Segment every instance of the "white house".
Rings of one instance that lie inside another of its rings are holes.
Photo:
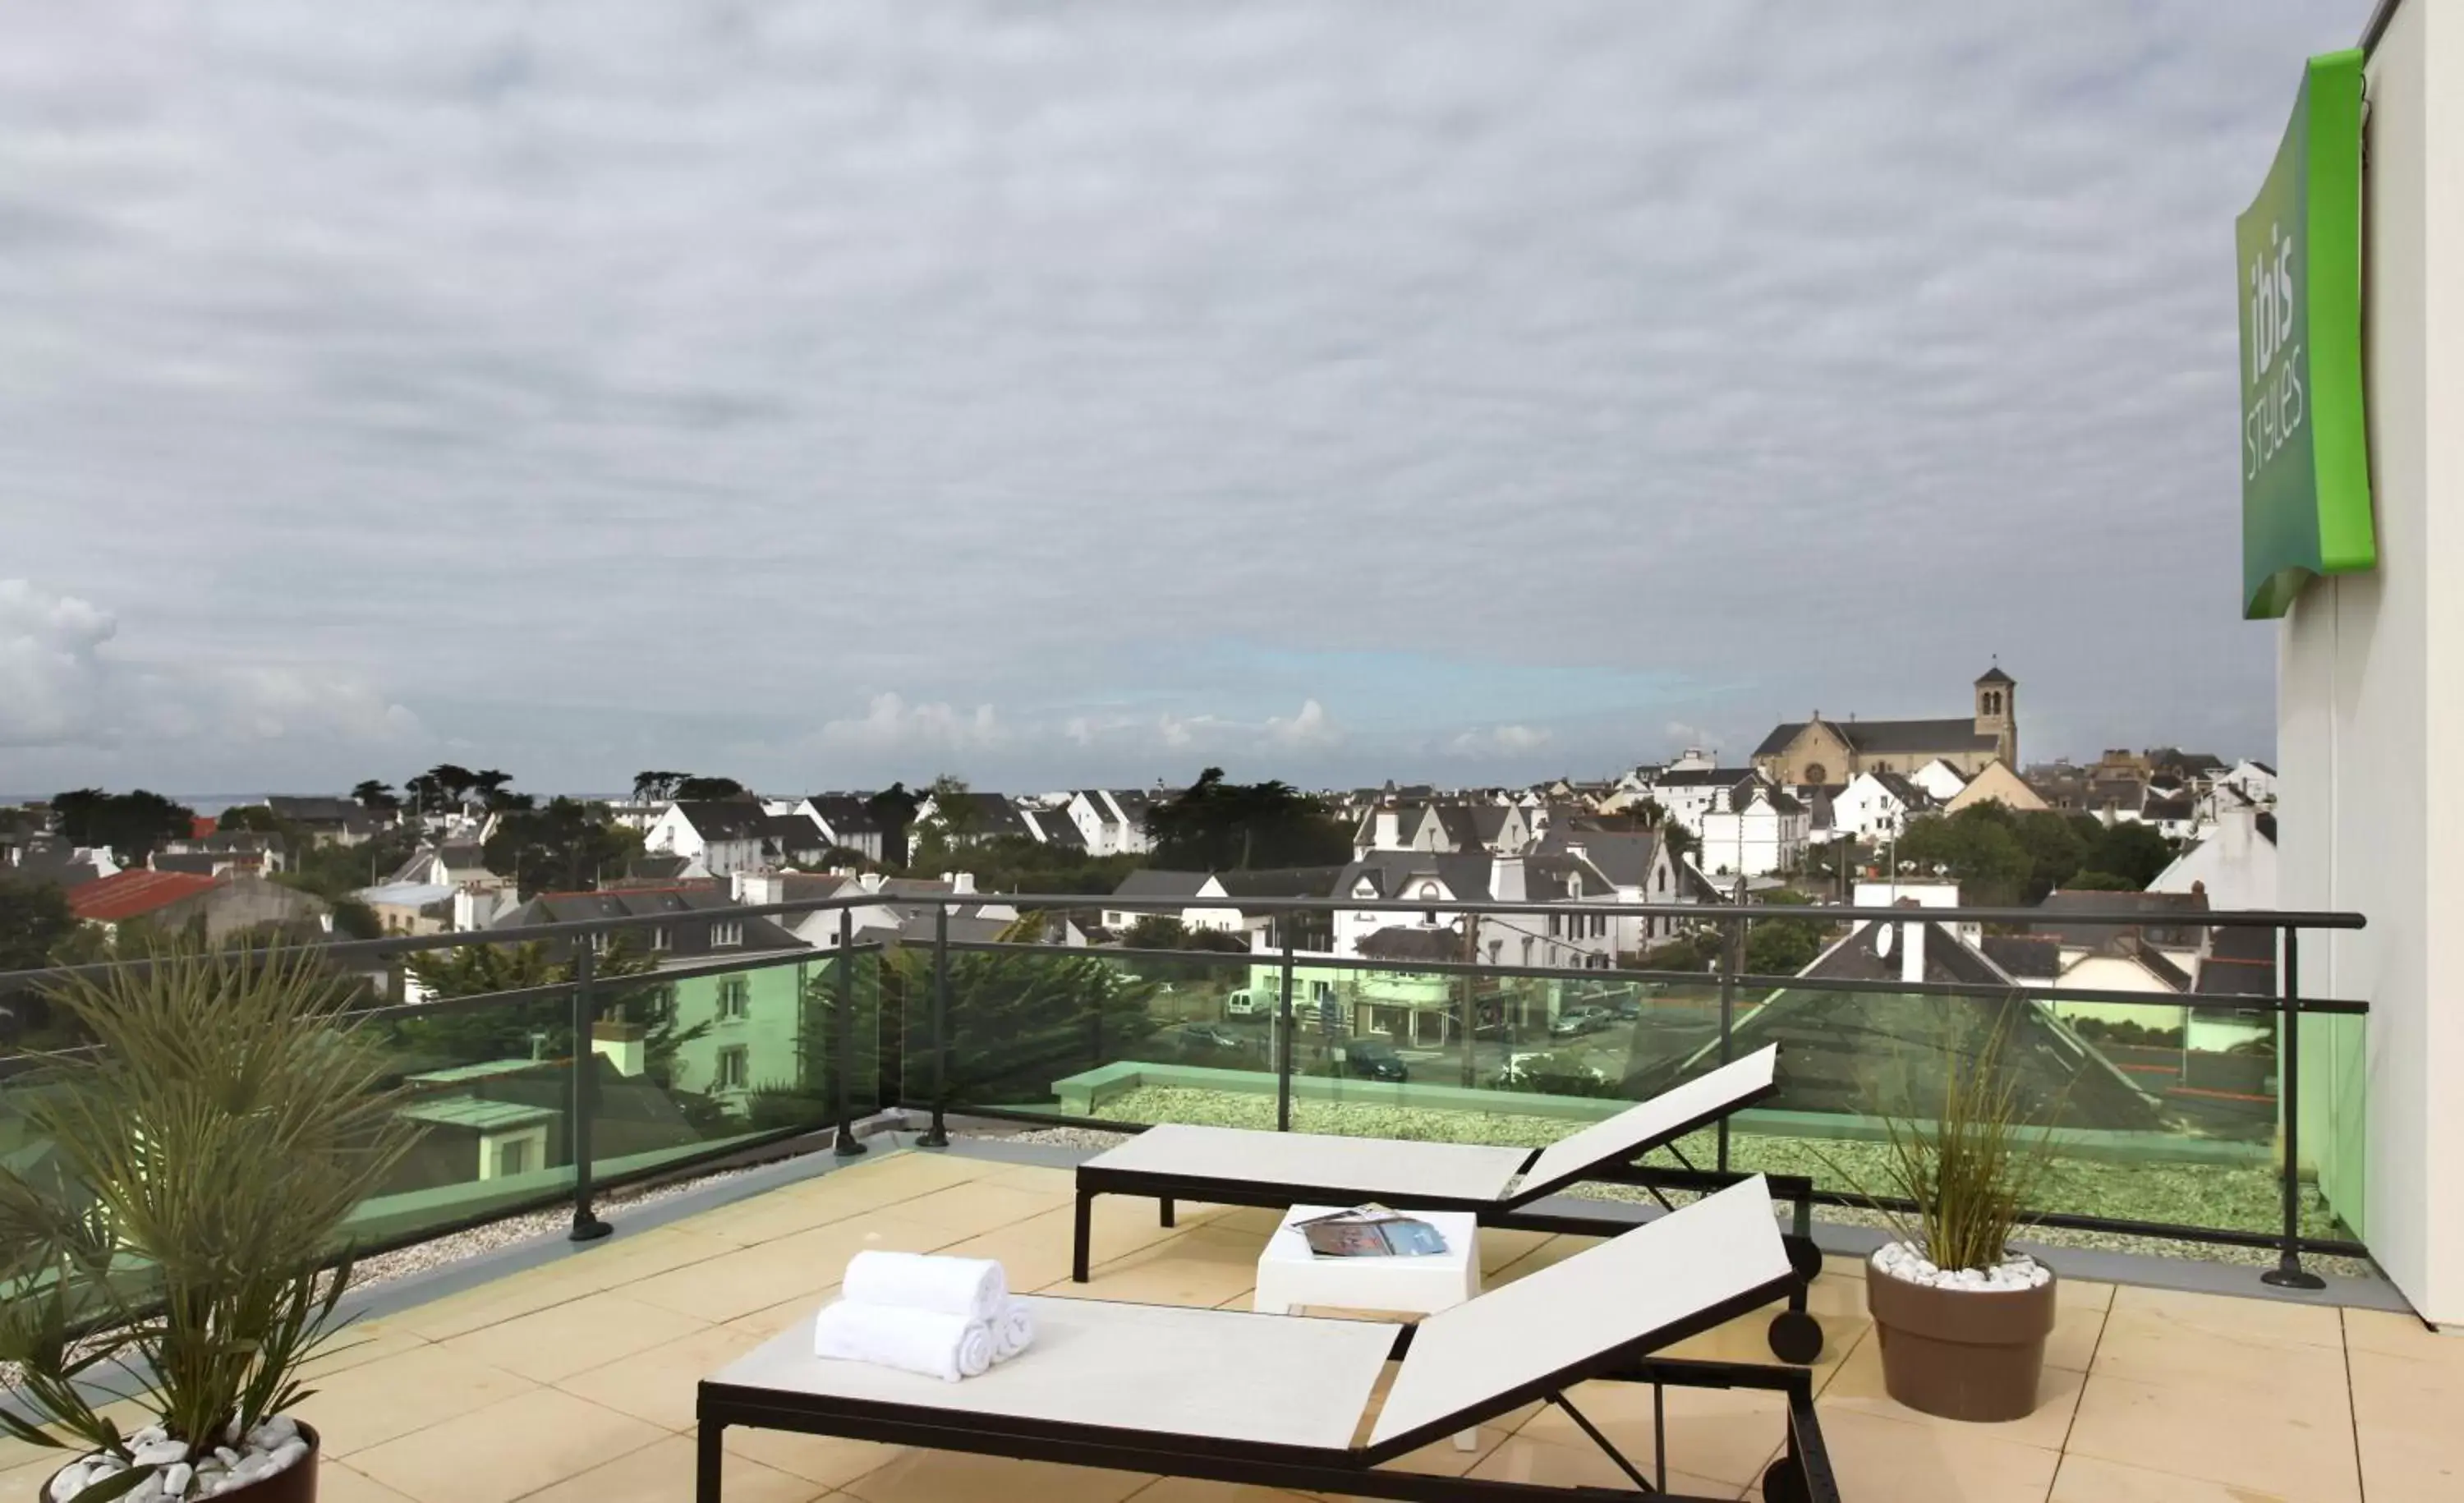
[[[1804,803],[1750,773],[1731,788],[1723,791],[1714,807],[1702,817],[1701,862],[1715,875],[1742,874],[1749,877],[1794,870],[1801,865],[1811,819]]]
[[[1942,758],[1936,758],[1906,775],[1908,781],[1937,804],[1947,804],[1966,788],[1970,777]]]
[[[1202,899],[1225,899],[1229,895],[1220,876],[1207,873],[1139,869],[1129,873],[1115,890],[1115,898],[1188,899],[1180,908],[1110,907],[1100,909],[1102,927],[1117,935],[1133,925],[1139,917],[1155,915],[1177,918],[1185,929],[1237,932],[1243,928],[1243,916],[1239,906],[1209,904]]]
[[[1070,792],[1060,808],[1076,828],[1089,854],[1098,856],[1130,853],[1143,853],[1153,849],[1145,825],[1152,800],[1138,790],[1083,789]]]
[[[2214,781],[2218,789],[2232,789],[2253,804],[2270,808],[2276,804],[2277,780],[2276,770],[2266,763],[2245,758],[2229,772]]]
[[[644,838],[648,851],[696,858],[713,876],[726,876],[739,871],[821,864],[831,842],[819,825],[801,814],[773,815],[750,800],[676,803],[660,815]]]
[[[1667,819],[1698,837],[1704,834],[1704,820],[1720,805],[1725,795],[1742,782],[1759,776],[1750,768],[1738,767],[1725,768],[1696,765],[1697,754],[1692,753],[1661,771],[1648,791],[1648,797],[1663,810]]]
[[[2147,887],[2150,892],[2180,894],[2205,893],[2210,908],[2227,910],[2268,910],[2277,907],[2277,819],[2274,813],[2246,805],[2219,809],[2215,826],[2205,837],[2185,851]]]
[[[883,859],[883,830],[860,798],[848,793],[825,793],[808,796],[793,806],[791,812],[814,823],[829,845],[859,853],[870,861]]]
[[[1618,942],[1612,916],[1593,910],[1618,901],[1617,884],[1585,858],[1573,855],[1498,857],[1485,852],[1374,851],[1343,870],[1332,895],[1369,901],[1403,901],[1429,905],[1415,912],[1338,910],[1332,919],[1332,950],[1337,957],[1396,956],[1413,948],[1446,949],[1435,934],[1445,931],[1460,947],[1464,916],[1448,904],[1479,900],[1563,903],[1560,915],[1484,915],[1477,919],[1476,947],[1486,964],[1561,968],[1605,968],[1613,963]]]
[[[1936,801],[1913,781],[1912,776],[1885,771],[1862,771],[1830,798],[1833,834],[1866,841],[1892,839],[1903,833],[1910,816],[1933,807]]]
[[[1617,900],[1623,903],[1675,904],[1695,902],[1694,884],[1684,881],[1679,863],[1658,831],[1601,830],[1561,827],[1551,831],[1536,854],[1571,856],[1587,862],[1613,884]],[[1679,919],[1618,915],[1611,919],[1612,947],[1621,953],[1637,952],[1672,937],[1681,926]]]

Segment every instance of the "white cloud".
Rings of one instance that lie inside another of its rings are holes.
[[[1713,753],[1722,747],[1722,737],[1700,726],[1678,720],[1670,720],[1663,728],[1663,735],[1670,749],[1676,753],[1697,748]]]
[[[1268,745],[1288,748],[1324,748],[1340,744],[1345,738],[1342,728],[1335,723],[1316,698],[1309,698],[1291,718],[1271,717],[1265,722],[1264,739]]]
[[[758,740],[779,750],[746,779],[805,777],[809,705],[854,706],[883,683],[918,701],[887,726],[858,713],[840,735],[983,746],[986,782],[1014,779],[1040,741],[916,718],[919,707],[985,704],[1133,776],[1331,685],[1301,659],[1320,651],[1659,671],[1699,683],[1607,706],[1466,697],[1405,673],[1336,696],[1353,731],[1335,747],[1295,715],[1287,732],[1367,782],[1477,719],[1550,723],[1570,771],[1636,762],[1669,717],[1751,731],[1817,704],[1874,717],[1956,714],[1991,650],[2024,681],[2035,752],[2174,740],[2189,720],[2224,754],[2272,738],[2273,635],[2239,620],[2230,227],[2273,157],[2305,55],[2351,43],[2373,0],[2096,0],[2031,9],[1918,0],[1894,8],[1620,6],[1564,0],[1444,11],[1275,0],[1212,9],[865,0],[801,9],[669,0],[486,11],[369,0],[341,28],[307,0],[224,7],[205,40],[162,7],[21,6],[0,55],[0,431],[9,566],[101,581],[168,680],[313,648],[484,751],[517,740],[526,779],[565,785]],[[51,738],[117,722],[82,685],[121,643],[20,623],[7,640],[5,734]],[[661,756],[604,734],[659,693],[766,722]],[[1215,674],[1203,649],[1230,635],[1287,661]],[[496,723],[462,705],[482,668],[517,705]],[[1924,608],[1896,608],[1920,539]],[[1131,726],[1082,710],[1097,697],[1142,707]],[[1177,711],[1194,682],[1225,723]],[[258,725],[301,723],[286,689]]]
[[[910,703],[893,691],[873,695],[863,718],[825,721],[818,736],[823,746],[873,753],[979,751],[1001,745],[1010,739],[994,707],[987,702],[966,712],[946,702]]]
[[[0,580],[0,746],[102,751],[133,740],[194,740],[209,743],[202,750],[237,743],[308,740],[360,746],[407,743],[425,734],[417,717],[359,674],[334,668],[282,664],[206,662],[165,668],[116,655],[119,622],[113,613],[79,597],[57,594],[24,579]]]
[[[1447,744],[1453,755],[1478,758],[1511,757],[1531,753],[1550,743],[1554,738],[1551,729],[1516,723],[1507,723],[1462,732]]]

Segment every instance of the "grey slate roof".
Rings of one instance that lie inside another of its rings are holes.
[[[2038,916],[2031,924],[2032,932],[2058,939],[2065,948],[2100,949],[2123,933],[2135,933],[2152,944],[2195,944],[2200,927],[2195,917],[2209,909],[2205,893],[2183,894],[2073,891],[2063,890],[2049,895],[2037,907]],[[2076,917],[2082,914],[2116,913],[2141,916],[2138,922],[2118,923]]]
[[[1570,845],[1582,845],[1586,858],[1616,886],[1640,888],[1646,885],[1660,841],[1658,832],[1571,829],[1556,825],[1543,837],[1538,854],[1564,854]]]
[[[2056,939],[2035,937],[1989,935],[1983,938],[1981,947],[1984,954],[2005,972],[2015,978],[2050,978],[2058,976],[2060,969],[2060,946]]]
[[[740,906],[728,893],[715,885],[569,894],[539,894],[499,918],[498,927],[624,917],[648,919],[667,917],[680,921],[666,923],[672,943],[659,954],[665,959],[755,951],[807,948],[793,935],[766,917],[740,918],[743,944],[717,951],[712,944],[712,922],[694,920],[699,914]],[[649,951],[651,924],[646,923],[616,931],[643,951]],[[549,941],[559,955],[570,951],[572,940]]]
[[[1210,876],[1208,873],[1141,868],[1129,872],[1113,892],[1114,896],[1141,898],[1195,898]]]
[[[1453,930],[1409,925],[1395,925],[1378,929],[1359,939],[1357,947],[1360,955],[1366,959],[1396,961],[1461,961],[1464,959],[1461,935]]]
[[[1384,900],[1410,897],[1407,890],[1415,877],[1430,877],[1440,882],[1455,898],[1466,900],[1491,896],[1492,858],[1485,852],[1441,852],[1375,851],[1341,869],[1332,886],[1331,896],[1352,897],[1355,886],[1365,878],[1373,884],[1375,896]]]
[[[2233,927],[2211,930],[2209,953],[2201,963],[2193,990],[2199,995],[2224,997],[2271,997],[2277,994],[2277,935],[2269,929]]]
[[[1953,750],[1988,750],[1999,745],[1998,737],[1975,731],[1973,717],[1938,719],[1823,721],[1859,754],[1909,754]],[[1810,722],[1786,722],[1774,728],[1754,750],[1757,757],[1777,755],[1785,751]]]

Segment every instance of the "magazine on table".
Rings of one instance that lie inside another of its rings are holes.
[[[1428,1223],[1373,1204],[1326,1214],[1294,1223],[1314,1255],[1336,1257],[1437,1256],[1448,1250],[1441,1233]]]

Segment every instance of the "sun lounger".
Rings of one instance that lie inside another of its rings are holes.
[[[1089,1274],[1092,1201],[1105,1193],[1159,1200],[1163,1223],[1171,1226],[1176,1200],[1281,1208],[1295,1205],[1350,1205],[1373,1201],[1397,1209],[1469,1211],[1485,1226],[1595,1236],[1625,1223],[1573,1209],[1538,1210],[1534,1203],[1585,1180],[1639,1185],[1668,1205],[1665,1191],[1716,1191],[1748,1177],[1697,1168],[1683,1160],[1678,1140],[1774,1094],[1777,1046],[1772,1045],[1653,1096],[1539,1150],[1491,1146],[1159,1124],[1082,1163],[1077,1170],[1072,1278],[1083,1283]],[[1794,1226],[1787,1244],[1799,1282],[1769,1331],[1771,1350],[1786,1360],[1810,1363],[1820,1355],[1823,1331],[1806,1308],[1805,1286],[1819,1273],[1822,1259],[1811,1237],[1812,1182],[1806,1177],[1772,1176],[1766,1181],[1776,1195],[1793,1203]],[[1662,1149],[1679,1160],[1679,1168],[1644,1165],[1642,1157]]]
[[[1573,1387],[1592,1379],[1653,1383],[1655,1418],[1664,1386],[1765,1389],[1785,1398],[1785,1425],[1761,1490],[1770,1503],[1837,1503],[1837,1493],[1815,1414],[1812,1376],[1802,1368],[1657,1358],[1651,1354],[1768,1302],[1795,1280],[1762,1183],[1752,1179],[1411,1326],[1027,1295],[1039,1335],[1031,1351],[979,1378],[955,1382],[812,1356],[809,1322],[796,1325],[699,1384],[697,1503],[721,1503],[725,1429],[739,1426],[1306,1492],[1441,1502],[1602,1496],[1598,1492],[1389,1470],[1408,1452],[1535,1402],[1558,1404],[1639,1489],[1658,1491],[1666,1481],[1666,1428],[1655,1423],[1650,1471],[1623,1454],[1572,1402]],[[1374,1396],[1391,1359],[1400,1362],[1381,1405]]]

